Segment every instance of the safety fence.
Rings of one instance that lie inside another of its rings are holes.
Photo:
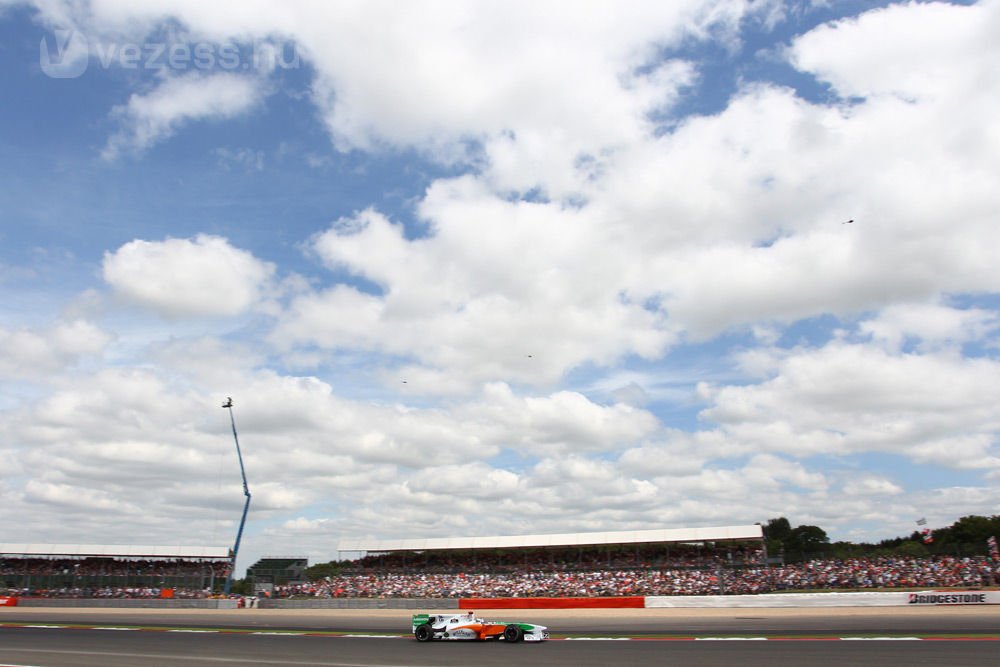
[[[401,598],[376,599],[348,598],[290,600],[286,599],[260,599],[258,607],[272,609],[292,608],[303,609],[340,608],[369,609],[459,609],[468,610],[491,609],[546,609],[737,608],[919,606],[944,605],[987,605],[1000,604],[1000,591],[941,591],[929,590],[912,592],[871,592],[686,596],[562,597],[529,597],[489,598],[485,597],[433,599]]]
[[[96,608],[165,609],[236,609],[239,601],[235,599],[215,599],[211,598],[193,599],[145,598],[135,599],[113,598],[52,598],[30,597],[17,597],[15,598],[0,598],[0,606],[5,606],[3,600],[8,600],[10,606],[61,608]]]

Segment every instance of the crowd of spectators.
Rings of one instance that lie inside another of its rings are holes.
[[[928,558],[859,558],[840,560],[816,560],[781,568],[780,587],[787,589],[867,588],[934,587],[969,587],[1000,585],[1000,563],[992,562],[984,557],[961,557],[939,556]]]
[[[61,575],[94,576],[196,576],[214,571],[216,576],[225,576],[229,565],[229,561],[190,559],[144,559],[97,557],[75,558],[48,558],[0,557],[0,575],[56,576]]]
[[[925,558],[858,558],[842,560],[822,559],[784,566],[734,565],[717,559],[711,566],[607,568],[570,570],[563,567],[553,570],[528,568],[519,571],[461,572],[416,572],[409,569],[362,573],[345,573],[320,581],[274,587],[274,597],[356,597],[379,598],[403,597],[426,598],[483,597],[565,597],[740,594],[801,590],[978,587],[1000,585],[1000,564],[991,563],[982,557],[943,557]]]

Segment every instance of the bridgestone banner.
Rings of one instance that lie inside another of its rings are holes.
[[[958,592],[954,593],[936,592],[907,593],[907,605],[969,605],[1000,604],[1000,592],[995,591],[987,592]]]
[[[18,598],[4,597],[0,597],[0,606],[17,606]]]
[[[881,592],[825,593],[700,596],[665,596],[647,597],[645,607],[650,608],[779,608],[802,607],[863,607],[908,606],[975,605],[1000,604],[1000,591],[932,591],[913,592]]]

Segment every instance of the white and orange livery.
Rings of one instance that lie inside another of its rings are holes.
[[[500,640],[512,643],[523,641],[543,641],[549,638],[548,629],[544,626],[520,622],[512,623],[485,620],[476,616],[475,612],[447,614],[415,614],[412,618],[412,630],[416,639],[421,642],[436,640]]]

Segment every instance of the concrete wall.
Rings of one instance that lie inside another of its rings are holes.
[[[277,609],[412,609],[423,610],[427,609],[442,610],[459,609],[459,599],[411,599],[395,598],[381,599],[359,598],[320,598],[296,600],[260,598],[258,602],[258,608]]]

